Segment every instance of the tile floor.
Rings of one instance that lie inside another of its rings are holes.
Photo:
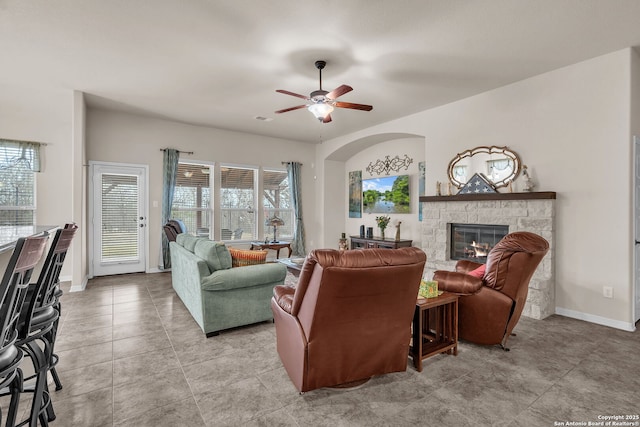
[[[126,275],[92,279],[84,292],[63,295],[63,315],[56,350],[60,357],[59,372],[65,388],[52,394],[57,417],[51,426],[392,426],[554,426],[556,422],[594,422],[604,415],[638,415],[640,411],[640,332],[630,333],[558,316],[539,321],[522,318],[510,343],[511,351],[505,352],[496,347],[483,347],[461,342],[458,357],[442,355],[426,360],[423,373],[418,373],[410,363],[406,372],[377,377],[360,387],[348,390],[323,389],[299,395],[289,381],[276,352],[274,325],[268,322],[238,329],[207,339],[192,319],[172,289],[170,275],[163,273]]]

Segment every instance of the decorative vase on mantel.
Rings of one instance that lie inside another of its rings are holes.
[[[385,228],[380,228],[381,234],[381,239],[384,240],[385,238]]]

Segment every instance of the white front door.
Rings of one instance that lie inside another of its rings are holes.
[[[634,322],[640,321],[640,137],[634,136],[634,233],[635,241],[634,258],[635,262],[634,269],[634,291],[632,292],[635,303],[633,308],[634,310]]]
[[[92,255],[90,276],[98,276],[139,272],[146,272],[147,207],[146,196],[147,166],[90,162],[92,201],[89,214],[92,225]]]

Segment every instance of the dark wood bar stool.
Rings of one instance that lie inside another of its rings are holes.
[[[12,396],[5,426],[14,426],[23,382],[20,366],[23,360],[23,352],[19,347],[19,323],[22,308],[28,292],[29,282],[34,268],[41,259],[45,249],[48,238],[48,234],[18,239],[12,255],[0,285],[0,389],[9,388],[7,394]],[[37,420],[31,425],[36,426]]]

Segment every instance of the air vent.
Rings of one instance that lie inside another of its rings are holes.
[[[262,121],[269,122],[273,120],[273,118],[271,118],[260,116],[255,116],[254,118],[257,120]]]

